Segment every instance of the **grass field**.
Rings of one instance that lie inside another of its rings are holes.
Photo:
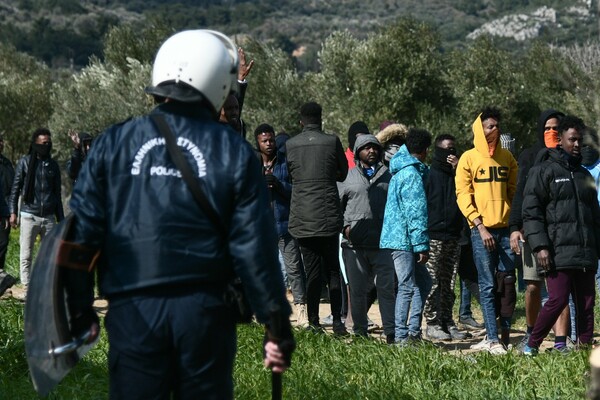
[[[454,354],[431,345],[409,348],[389,346],[375,340],[339,340],[327,335],[316,335],[305,332],[297,332],[298,349],[294,356],[293,367],[283,377],[285,399],[562,399],[585,399],[589,351],[580,351],[565,355],[546,353],[531,359],[512,353],[505,356],[492,356],[488,354]],[[23,324],[23,304],[13,299],[0,301],[0,399],[37,399],[28,375],[24,351]],[[270,373],[262,367],[261,356],[262,328],[256,325],[238,327],[238,353],[234,374],[236,399],[270,399]],[[48,398],[53,399],[107,399],[108,380],[106,358],[108,344],[103,330],[100,342],[79,364]],[[9,273],[18,274],[18,237],[14,231],[7,261]],[[515,325],[522,328],[524,324],[522,294],[518,304]]]

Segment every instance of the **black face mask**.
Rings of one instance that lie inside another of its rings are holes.
[[[600,156],[600,154],[597,149],[594,148],[590,146],[586,146],[581,149],[582,164],[589,167],[594,165],[598,160]]]
[[[435,146],[434,151],[433,157],[432,164],[441,169],[450,173],[453,169],[451,164],[447,162],[447,157],[451,155],[456,155],[456,148],[450,148],[446,149]]]
[[[32,143],[32,148],[37,155],[39,155],[39,157],[43,159],[49,157],[50,153],[52,149],[52,144],[38,144],[34,143],[33,145]]]

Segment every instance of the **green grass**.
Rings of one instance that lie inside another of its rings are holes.
[[[586,391],[589,351],[577,351],[566,356],[552,353],[546,353],[532,359],[510,353],[505,356],[493,356],[483,353],[459,355],[428,345],[417,348],[402,348],[384,345],[378,341],[360,339],[350,343],[327,335],[316,335],[297,331],[298,348],[294,356],[293,366],[283,377],[284,399],[538,399],[583,399]],[[24,352],[23,325],[23,304],[13,300],[0,301],[0,399],[37,399],[28,375]],[[238,328],[238,351],[234,374],[236,399],[266,399],[270,397],[270,373],[262,367],[261,352],[263,329],[255,324]],[[106,399],[108,387],[106,354],[109,347],[103,330],[100,342],[65,379],[48,398],[53,399]],[[17,236],[13,236],[9,253],[8,269],[12,274],[18,270]],[[522,293],[520,295],[516,326],[524,326]]]

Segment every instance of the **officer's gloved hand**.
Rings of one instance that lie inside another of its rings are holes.
[[[80,337],[87,332],[90,331],[91,334],[89,340],[88,338],[87,343],[93,342],[97,337],[99,333],[99,319],[96,313],[93,308],[89,308],[75,314],[71,316],[70,327],[71,325],[71,335],[76,338]]]
[[[265,366],[272,369],[275,372],[283,372],[291,366],[292,355],[296,347],[296,343],[289,318],[282,318],[280,332],[272,332],[271,326],[267,324],[263,345],[263,354],[265,361]]]

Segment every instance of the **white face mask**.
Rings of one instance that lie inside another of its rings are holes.
[[[397,153],[401,146],[397,144],[390,144],[386,145],[384,158],[386,162],[389,162],[393,156]]]

